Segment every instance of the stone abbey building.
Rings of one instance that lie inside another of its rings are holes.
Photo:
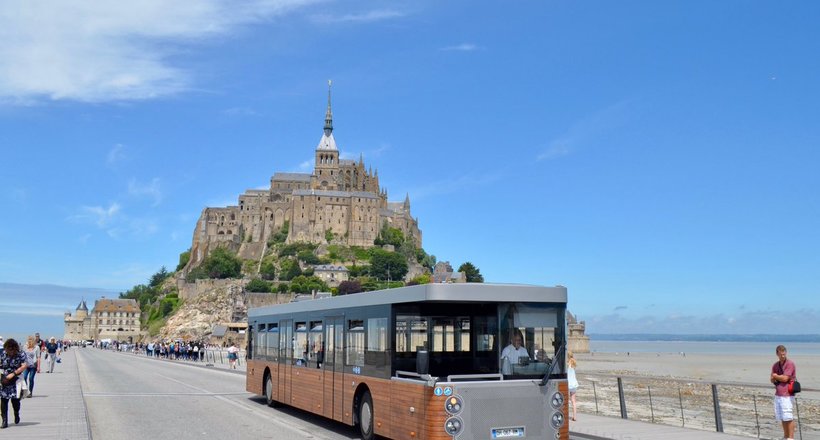
[[[95,340],[108,339],[131,342],[138,340],[143,334],[140,327],[140,319],[141,313],[139,305],[135,299],[103,299],[95,301],[94,307],[90,313],[84,299],[80,302],[73,315],[66,311],[64,318],[65,329],[64,334],[64,339],[76,341],[83,340]]]
[[[333,135],[330,87],[323,134],[315,151],[314,171],[310,173],[276,173],[271,177],[269,190],[248,190],[238,197],[238,206],[204,208],[195,228],[189,263],[185,270],[198,266],[211,250],[219,246],[226,246],[244,259],[262,259],[267,240],[287,224],[287,242],[335,243],[353,246],[372,247],[384,222],[399,229],[419,247],[423,243],[417,220],[411,216],[409,195],[401,202],[388,202],[388,192],[380,187],[378,171],[365,166],[362,157],[358,161],[340,159],[340,153]]]

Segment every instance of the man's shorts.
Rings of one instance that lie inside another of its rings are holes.
[[[774,405],[776,421],[781,422],[794,420],[793,414],[794,402],[794,397],[790,396],[775,396],[774,401]]]

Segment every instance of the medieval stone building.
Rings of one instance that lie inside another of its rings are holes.
[[[139,305],[135,299],[108,299],[104,298],[96,301],[93,309],[90,313],[84,300],[78,305],[73,316],[69,311],[65,313],[64,322],[65,326],[64,339],[77,341],[82,340],[95,340],[108,339],[132,342],[141,337],[140,320],[141,313]]]
[[[314,169],[312,173],[274,173],[270,180],[270,188],[263,190],[248,190],[238,197],[238,205],[221,208],[209,207],[204,209],[194,231],[190,259],[186,270],[196,266],[217,246],[226,246],[244,259],[260,259],[270,236],[287,227],[287,242],[335,243],[353,246],[372,247],[384,223],[399,229],[419,247],[423,244],[417,218],[411,216],[409,195],[401,202],[388,202],[388,192],[380,187],[378,171],[365,166],[361,155],[358,161],[342,159],[333,134],[330,89],[323,133],[315,152]]]

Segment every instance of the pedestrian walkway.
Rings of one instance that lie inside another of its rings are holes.
[[[606,440],[655,440],[659,439],[670,440],[748,440],[749,437],[672,426],[618,418],[579,413],[576,421],[570,423],[570,434],[573,439]]]
[[[78,348],[73,348],[61,355],[61,363],[55,365],[54,373],[45,373],[45,368],[35,376],[35,388],[33,398],[22,398],[20,416],[22,422],[18,425],[14,425],[12,416],[8,428],[0,431],[0,436],[17,440],[32,439],[87,440],[91,438],[86,409],[76,361],[75,352]]]

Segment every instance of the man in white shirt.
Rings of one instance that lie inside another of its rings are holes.
[[[502,367],[502,374],[511,374],[511,365],[518,365],[521,357],[529,358],[529,355],[525,347],[522,346],[523,342],[523,337],[520,331],[516,330],[513,335],[511,344],[504,348],[501,355]]]

